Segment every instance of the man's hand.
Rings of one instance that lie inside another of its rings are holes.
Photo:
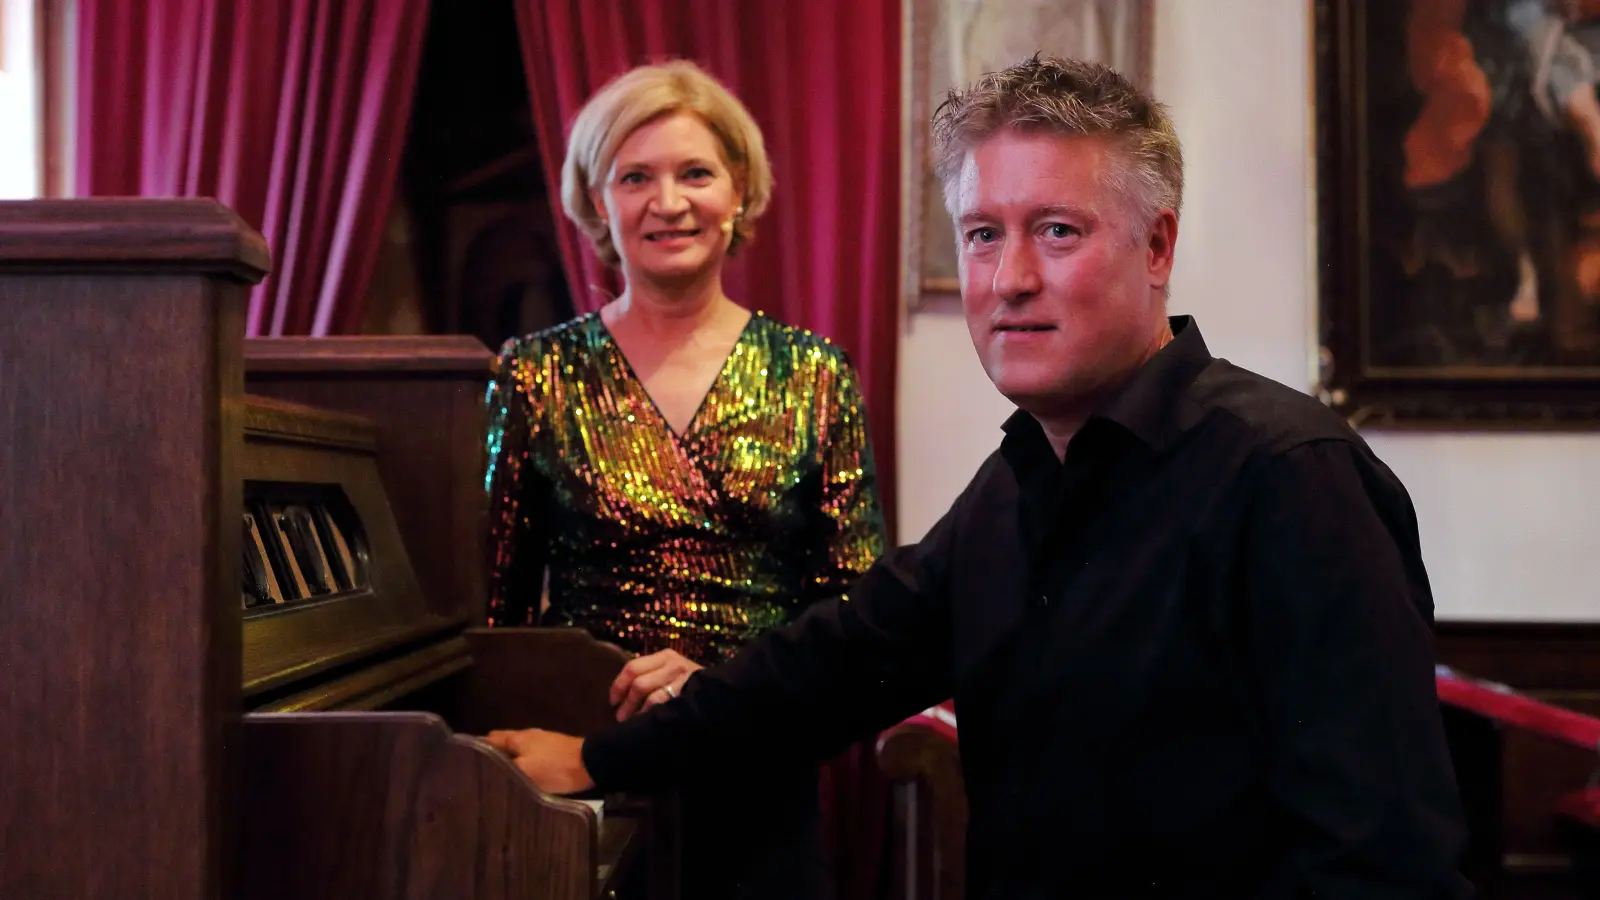
[[[617,707],[617,720],[622,721],[639,712],[676,697],[691,674],[702,667],[673,650],[664,650],[649,655],[637,657],[628,662],[612,684],[610,691],[610,702]]]
[[[582,762],[582,738],[536,729],[517,731],[494,731],[485,737],[487,742],[511,756],[514,762],[541,790],[551,794],[572,794],[591,789],[594,785]]]

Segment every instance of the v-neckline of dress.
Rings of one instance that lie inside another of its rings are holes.
[[[656,419],[669,436],[679,442],[685,441],[698,431],[709,399],[723,383],[733,362],[749,335],[756,320],[762,317],[761,312],[752,311],[729,349],[716,375],[700,399],[683,432],[679,433],[667,418],[641,377],[637,373],[627,355],[598,311],[592,314],[602,334],[619,361],[628,380],[650,405]]]

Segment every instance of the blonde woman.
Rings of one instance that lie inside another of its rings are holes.
[[[820,337],[751,311],[723,294],[723,263],[748,240],[770,197],[772,178],[760,131],[743,106],[711,77],[687,61],[635,68],[601,89],[581,111],[572,128],[562,179],[563,206],[603,261],[620,269],[625,289],[600,311],[505,344],[489,394],[489,492],[493,522],[492,623],[573,625],[637,654],[612,688],[619,719],[674,698],[695,669],[732,657],[749,639],[788,621],[813,600],[840,594],[884,550],[885,538],[858,376],[842,351]],[[815,765],[750,759],[748,773],[688,788],[683,795],[682,896],[696,898],[818,898],[832,895],[822,851]]]

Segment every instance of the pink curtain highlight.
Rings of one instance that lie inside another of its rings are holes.
[[[428,10],[425,0],[79,0],[75,185],[81,196],[207,196],[226,204],[264,234],[274,254],[273,271],[251,294],[247,325],[249,335],[321,335],[355,332],[391,204],[411,110]]]

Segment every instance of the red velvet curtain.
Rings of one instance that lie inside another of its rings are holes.
[[[228,205],[265,236],[274,256],[272,273],[251,295],[247,325],[249,335],[326,334],[355,332],[391,203],[408,122],[427,18],[427,0],[78,0],[76,191],[81,196],[208,196]]]
[[[885,512],[893,522],[894,494],[896,357],[898,346],[898,226],[901,26],[899,0],[604,0],[515,0],[535,121],[548,182],[558,187],[568,128],[581,105],[600,85],[634,65],[670,57],[692,58],[725,83],[745,103],[763,130],[776,181],[773,203],[757,225],[757,236],[731,263],[724,286],[736,301],[828,337],[849,351],[863,379]],[[864,744],[827,770],[824,796],[837,846],[842,898],[869,897],[878,872],[885,813],[870,744]],[[603,269],[561,211],[558,190],[551,190],[564,259],[578,310],[598,309],[617,289],[616,275]]]

